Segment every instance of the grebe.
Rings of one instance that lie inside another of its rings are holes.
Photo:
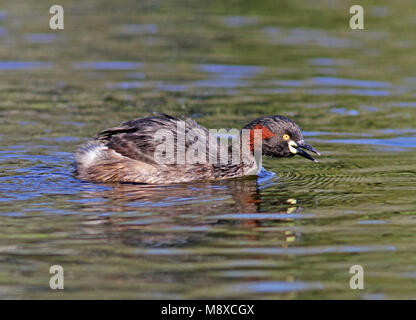
[[[189,118],[180,118],[158,113],[157,115],[124,122],[119,126],[107,129],[98,133],[95,138],[79,148],[75,155],[75,167],[74,176],[82,180],[101,182],[122,182],[156,184],[164,184],[186,182],[201,180],[219,180],[240,177],[260,172],[261,167],[254,157],[253,135],[254,129],[260,130],[261,150],[262,155],[279,158],[288,157],[299,155],[313,161],[317,162],[305,149],[320,155],[318,151],[304,141],[300,128],[295,122],[286,117],[277,115],[261,117],[250,122],[243,127],[241,132],[247,129],[249,133],[249,147],[252,157],[249,161],[226,162],[184,163],[161,163],[155,160],[155,152],[162,143],[169,144],[168,140],[155,139],[157,132],[171,133],[174,138],[166,149],[174,150],[174,154],[186,153],[191,148],[201,150],[195,146],[206,149],[206,158],[218,153],[217,146],[213,149],[206,148],[209,142],[199,139],[185,139],[183,149],[179,150],[178,129],[178,121],[183,123],[185,136],[196,130],[209,136],[209,131]],[[231,145],[226,150],[231,159]]]

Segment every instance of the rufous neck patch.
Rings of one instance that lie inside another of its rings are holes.
[[[255,127],[250,130],[250,150],[253,151],[254,151],[254,137],[255,129],[260,130],[262,130],[262,140],[270,138],[276,135],[271,131],[271,130],[264,126],[257,124],[259,125],[253,126]]]

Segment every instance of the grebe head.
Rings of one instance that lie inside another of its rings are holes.
[[[298,155],[303,157],[312,161],[319,162],[303,149],[305,149],[320,155],[318,151],[310,145],[305,142],[300,128],[294,121],[284,116],[275,115],[273,116],[269,116],[256,119],[247,124],[243,129],[262,129],[262,151],[263,155],[273,157],[291,157]]]

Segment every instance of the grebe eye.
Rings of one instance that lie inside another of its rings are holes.
[[[291,138],[290,137],[288,134],[284,134],[283,137],[284,140],[287,141]]]

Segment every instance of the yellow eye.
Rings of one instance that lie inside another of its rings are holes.
[[[284,134],[283,137],[284,140],[287,141],[291,138],[290,137],[288,134]]]

